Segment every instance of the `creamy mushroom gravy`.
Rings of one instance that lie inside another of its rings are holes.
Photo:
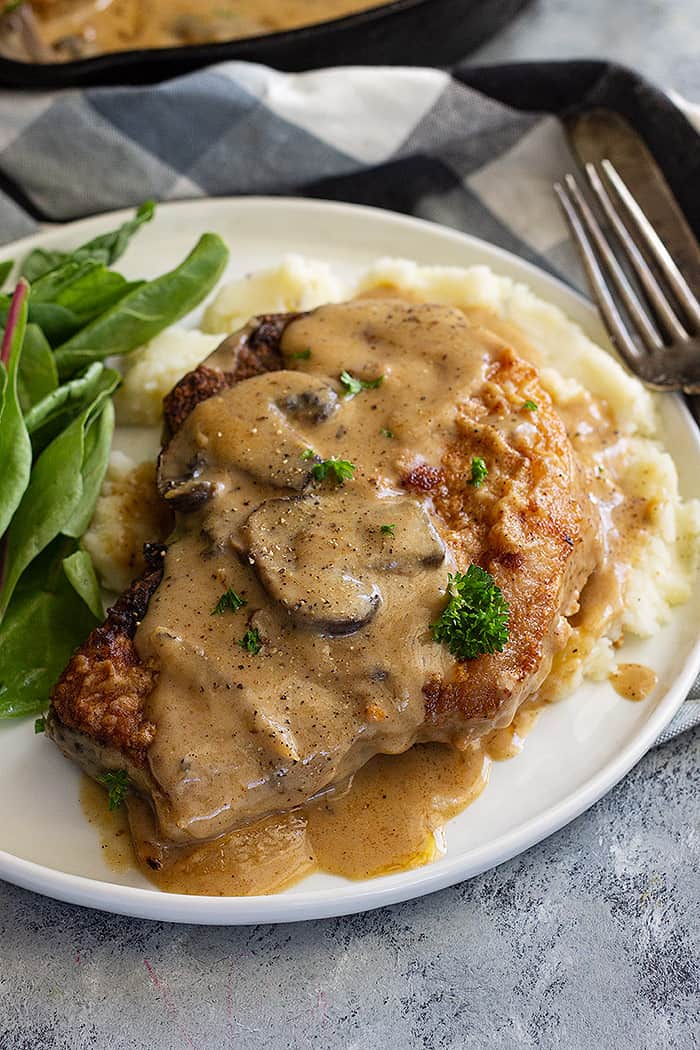
[[[149,0],[148,4],[142,0],[35,0],[30,6],[34,12],[43,41],[55,53],[46,55],[46,61],[68,60],[106,53],[141,48],[158,48],[225,41],[281,31],[326,21],[379,5],[379,0]]]
[[[445,647],[434,643],[427,626],[440,614],[450,559],[434,527],[430,499],[407,495],[400,478],[419,462],[437,463],[454,427],[455,404],[483,383],[493,350],[456,310],[422,305],[410,314],[380,302],[322,308],[290,325],[283,338],[283,352],[296,369],[261,375],[199,405],[169,444],[166,476],[173,504],[209,495],[201,510],[182,515],[165,560],[165,573],[134,640],[141,657],[161,668],[158,683],[148,700],[147,715],[159,728],[149,752],[150,767],[164,794],[155,800],[161,829],[168,839],[207,838],[305,800],[348,775],[377,751],[400,754],[413,744],[424,718],[423,684],[433,675],[446,678],[455,662]],[[310,448],[323,460],[333,456],[355,464],[353,481],[308,483],[313,462],[304,458]],[[335,378],[347,369],[369,381],[384,375],[381,387],[345,397]],[[248,602],[243,610],[214,617],[210,614],[225,589],[232,588]],[[258,630],[265,644],[257,655],[238,646],[247,629]],[[395,525],[394,536],[381,532],[381,525]],[[184,695],[188,705],[187,723],[182,717]]]
[[[354,879],[373,877],[427,864],[444,851],[443,825],[477,798],[488,782],[492,762],[517,756],[538,715],[541,706],[530,701],[518,711],[511,725],[474,742],[464,751],[438,744],[418,745],[401,755],[372,758],[346,786],[295,811],[270,817],[211,842],[189,847],[167,846],[153,837],[153,822],[148,804],[134,797],[128,800],[129,820],[123,808],[112,812],[105,806],[103,789],[85,775],[82,779],[81,804],[89,822],[98,829],[104,860],[112,869],[121,872],[137,864],[161,890],[190,894],[231,896],[276,893],[318,870]]]
[[[422,332],[430,322],[430,338],[424,343],[410,325],[391,326],[392,302],[380,300],[318,310],[288,327],[282,343],[289,370],[259,376],[201,404],[179,431],[168,450],[169,498],[199,508],[182,517],[165,559],[165,574],[135,639],[140,656],[160,666],[159,682],[149,698],[147,714],[159,728],[148,759],[162,792],[155,795],[159,834],[149,805],[132,798],[129,805],[136,850],[143,870],[164,889],[204,893],[271,893],[317,868],[357,878],[430,861],[439,827],[477,795],[487,781],[489,760],[508,756],[532,719],[531,706],[557,697],[603,631],[620,615],[626,567],[649,508],[624,494],[625,445],[603,403],[584,393],[560,409],[605,527],[604,557],[584,591],[573,635],[536,697],[511,725],[459,750],[438,744],[413,746],[423,719],[422,685],[431,674],[447,674],[453,661],[446,649],[433,643],[426,626],[440,611],[447,572],[453,568],[433,527],[430,500],[406,496],[399,478],[418,462],[438,462],[453,425],[455,405],[482,381],[494,347],[505,343],[537,364],[537,355],[518,331],[480,310],[468,314],[423,304],[415,308]],[[356,476],[342,487],[306,485],[311,462],[302,457],[305,450],[354,462]],[[345,368],[366,381],[385,376],[381,386],[345,399],[335,379]],[[244,609],[211,616],[217,601],[229,586],[247,600]],[[237,645],[249,627],[259,630],[264,649],[254,654]],[[291,729],[290,698],[305,705],[310,715]],[[388,753],[372,759],[350,782],[348,773],[378,749]],[[232,806],[246,827],[230,834]],[[381,524],[397,525],[393,536],[381,532]],[[188,719],[181,718],[183,697],[187,697]]]

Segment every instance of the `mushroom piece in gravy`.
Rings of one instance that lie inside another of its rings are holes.
[[[284,607],[296,623],[333,636],[353,633],[371,621],[382,601],[382,585],[387,574],[413,575],[422,568],[439,566],[444,560],[445,548],[425,508],[408,497],[389,498],[376,505],[367,503],[347,489],[321,494],[317,491],[301,497],[267,501],[251,513],[244,527],[249,558],[269,596]]]

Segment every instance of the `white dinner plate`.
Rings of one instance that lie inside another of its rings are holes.
[[[676,610],[671,623],[652,639],[624,643],[625,659],[653,667],[660,683],[648,701],[634,704],[619,697],[608,683],[585,683],[574,695],[544,711],[519,757],[493,765],[490,783],[479,799],[446,826],[447,854],[425,867],[358,882],[317,873],[279,895],[231,898],[178,895],[159,892],[136,870],[114,872],[103,859],[97,830],[87,822],[79,802],[80,773],[49,740],[34,735],[32,719],[0,724],[0,878],[58,899],[138,917],[197,923],[240,924],[310,919],[356,912],[416,897],[466,879],[514,856],[564,826],[608,791],[644,754],[681,704],[700,666],[700,590],[696,587],[690,602]],[[592,306],[557,280],[508,253],[472,237],[422,221],[374,209],[324,202],[275,198],[242,198],[173,203],[160,206],[155,219],[133,242],[118,268],[130,277],[152,276],[176,264],[205,229],[221,233],[231,248],[229,279],[271,264],[290,250],[327,261],[348,277],[382,255],[403,256],[424,264],[487,264],[497,272],[527,283],[541,297],[559,306],[598,343],[609,345]],[[668,447],[674,451],[684,497],[700,496],[700,437],[682,400],[665,394],[658,401]],[[21,258],[32,247],[70,248],[114,226],[127,212],[81,221],[4,248],[0,257]]]

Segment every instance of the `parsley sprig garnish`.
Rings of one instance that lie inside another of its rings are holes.
[[[98,778],[101,783],[107,787],[108,791],[108,804],[111,811],[118,809],[122,804],[126,796],[128,790],[129,780],[126,770],[120,770],[116,771],[108,771]]]
[[[34,730],[35,734],[40,734],[45,732],[46,726],[46,720],[45,716],[40,716],[35,720],[34,725]]]
[[[241,597],[232,588],[228,588],[220,597],[213,609],[211,615],[221,615],[228,610],[235,612],[247,604],[246,599]]]
[[[332,457],[314,465],[312,469],[312,473],[315,480],[321,481],[331,478],[339,485],[343,485],[346,480],[353,480],[355,469],[355,465],[348,461],[339,459]]]
[[[393,431],[387,428],[381,428],[380,432],[382,436],[383,436],[389,439],[393,439],[395,435],[394,435]]]
[[[380,527],[380,532],[387,535],[394,536],[396,525],[394,524],[382,524]]]
[[[438,620],[430,626],[434,640],[446,644],[452,654],[461,659],[472,659],[484,653],[502,652],[508,638],[509,609],[501,591],[490,574],[479,566],[471,564],[465,573],[448,574],[448,602]]]
[[[471,476],[469,483],[475,488],[479,488],[488,475],[488,470],[484,458],[476,456],[472,458],[471,469]]]
[[[262,648],[262,640],[258,628],[249,628],[245,633],[238,643],[242,648],[253,655],[257,655]]]
[[[522,405],[522,409],[530,412],[538,410],[538,406],[536,402],[528,398]]]
[[[345,370],[340,375],[339,379],[345,390],[344,398],[352,398],[364,390],[375,389],[379,387],[385,379],[383,374],[371,380],[363,380],[353,376],[352,374]]]

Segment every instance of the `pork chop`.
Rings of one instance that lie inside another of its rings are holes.
[[[47,730],[64,752],[91,773],[126,768],[133,788],[152,803],[163,839],[183,843],[212,838],[273,812],[293,808],[346,780],[376,753],[400,753],[417,742],[440,741],[460,746],[511,721],[520,704],[537,692],[567,637],[582,587],[600,560],[600,524],[565,429],[534,369],[487,329],[473,327],[461,312],[450,308],[376,299],[322,307],[308,314],[260,317],[229,338],[165,398],[166,436],[158,471],[160,495],[176,511],[177,525],[166,547],[149,550],[148,568],[77,651],[53,692]],[[508,606],[507,640],[501,650],[458,659],[430,630],[445,608],[448,579],[474,565],[487,572]]]

